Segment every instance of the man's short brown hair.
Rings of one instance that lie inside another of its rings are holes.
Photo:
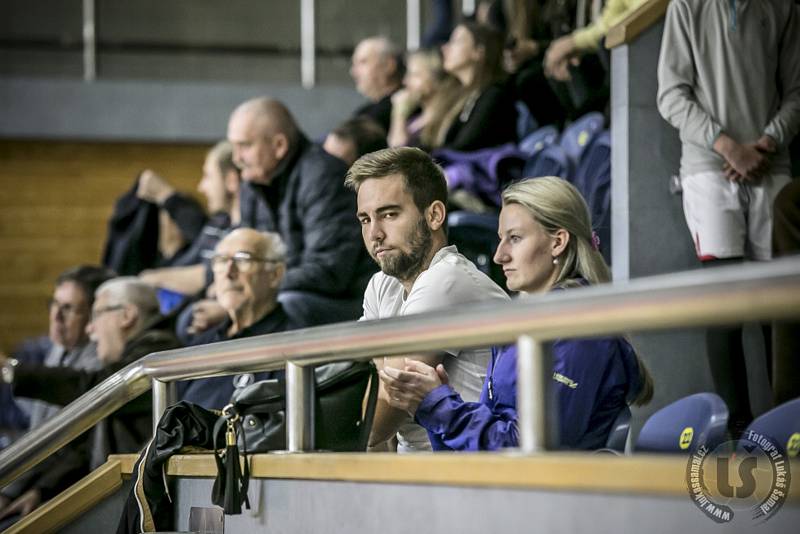
[[[443,171],[431,158],[428,154],[417,148],[401,147],[384,149],[364,155],[353,164],[346,175],[345,185],[357,192],[359,187],[365,180],[373,178],[382,178],[392,175],[401,174],[405,182],[405,189],[412,197],[416,206],[421,213],[434,202],[438,200],[447,205],[447,185]]]

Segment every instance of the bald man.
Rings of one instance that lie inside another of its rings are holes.
[[[242,226],[277,233],[286,245],[286,271],[280,286],[279,298],[291,318],[301,327],[355,319],[360,316],[363,291],[375,268],[360,244],[360,227],[353,215],[356,205],[354,193],[343,186],[346,165],[306,139],[288,109],[280,102],[268,96],[247,100],[234,110],[228,123],[228,139],[233,146],[234,161],[241,171],[240,208]]]
[[[371,118],[381,125],[385,131],[389,130],[392,110],[391,95],[401,87],[404,73],[404,68],[402,51],[391,41],[384,37],[371,37],[363,40],[357,45],[352,57],[350,73],[355,83],[357,91],[370,101],[355,111],[353,116],[366,116]]]

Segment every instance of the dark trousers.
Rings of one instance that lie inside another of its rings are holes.
[[[775,322],[773,328],[773,369],[772,380],[775,405],[800,397],[800,322]],[[796,179],[790,183],[777,195],[774,206],[773,251],[775,257],[800,254],[800,180]]]

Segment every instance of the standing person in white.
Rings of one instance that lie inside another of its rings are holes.
[[[658,68],[658,108],[662,116],[679,131],[682,144],[681,168],[684,214],[700,261],[706,266],[740,262],[745,259],[766,260],[771,258],[772,213],[774,197],[790,180],[789,144],[800,128],[800,12],[794,1],[783,0],[673,0],[668,8]],[[735,434],[752,420],[740,328],[709,330],[708,347],[711,370],[718,391],[731,409],[731,427]]]
[[[478,269],[453,246],[447,246],[446,225],[447,187],[443,173],[427,154],[416,148],[393,148],[370,153],[356,161],[347,174],[346,184],[357,192],[358,206],[357,216],[360,222],[365,246],[382,271],[372,277],[365,292],[362,320],[379,319],[457,307],[488,300],[503,301],[509,299],[504,291]],[[475,401],[479,396],[490,352],[488,348],[467,350],[455,350],[434,354],[406,356],[432,366],[443,365],[454,387]],[[430,450],[431,446],[425,430],[411,420],[408,414],[389,405],[386,391],[381,383],[370,444],[373,448],[388,440],[396,433],[399,451]],[[404,357],[377,359],[376,364],[387,372],[405,367]]]

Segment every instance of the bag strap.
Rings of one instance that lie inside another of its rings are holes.
[[[370,361],[369,390],[366,407],[362,423],[359,438],[359,450],[364,451],[367,449],[369,437],[371,430],[376,408],[379,386],[379,381],[376,366]]]

